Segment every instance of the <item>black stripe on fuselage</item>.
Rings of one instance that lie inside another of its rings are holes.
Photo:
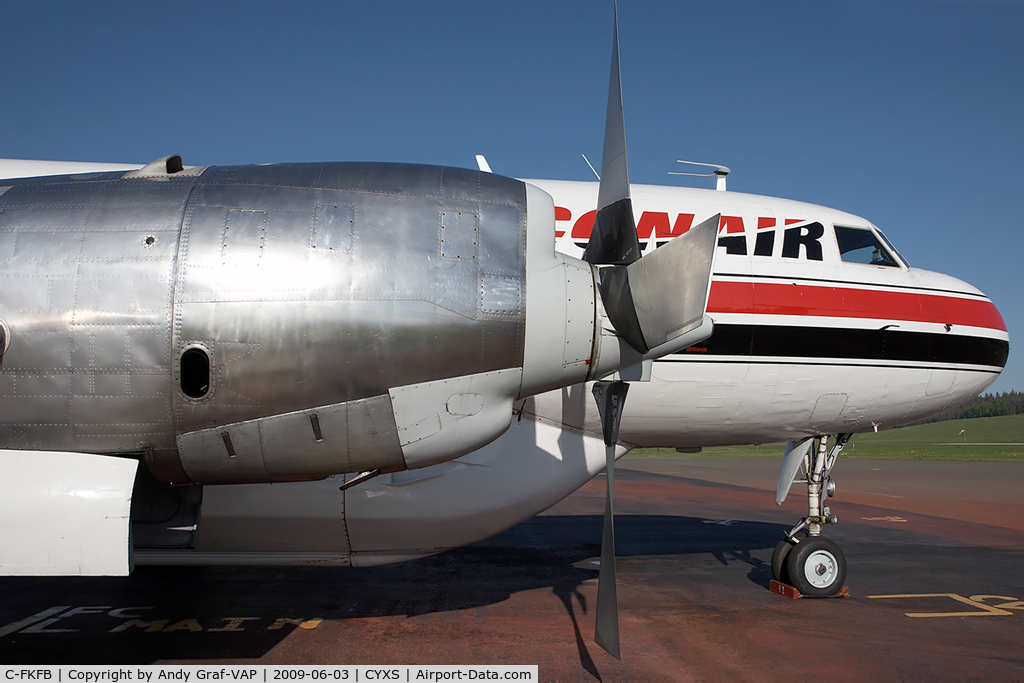
[[[716,324],[711,338],[675,355],[680,356],[701,356],[705,355],[759,357],[782,357],[852,359],[874,361],[909,361],[927,363],[963,364],[1004,367],[1008,356],[1009,345],[1007,341],[985,337],[975,337],[950,334],[900,331],[889,327],[877,330],[822,327]]]

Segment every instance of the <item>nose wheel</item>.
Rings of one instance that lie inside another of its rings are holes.
[[[797,543],[796,539],[784,538],[778,543],[773,552],[771,562],[772,574],[774,579],[782,583],[791,585],[787,564],[788,555]]]
[[[809,597],[827,597],[836,594],[843,588],[847,573],[847,563],[844,555],[836,543],[823,536],[806,536],[797,543],[786,553],[784,571],[786,580],[777,579],[793,586],[803,595]],[[789,546],[789,541],[782,541]]]
[[[829,597],[837,594],[844,588],[847,572],[847,563],[844,554],[836,543],[821,535],[822,525],[838,523],[837,517],[831,514],[829,508],[822,505],[822,494],[832,496],[836,488],[829,475],[838,455],[851,435],[839,434],[831,451],[827,449],[827,438],[821,437],[817,448],[808,449],[804,464],[808,499],[808,515],[779,542],[773,551],[771,564],[773,577],[780,583],[792,586],[805,597]],[[798,535],[805,527],[808,533]]]

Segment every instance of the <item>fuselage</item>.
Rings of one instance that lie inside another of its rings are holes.
[[[1009,345],[1006,327],[994,304],[977,289],[957,278],[909,266],[872,223],[862,217],[821,206],[779,198],[702,189],[632,185],[633,205],[641,246],[645,254],[713,214],[723,214],[708,309],[716,330],[708,341],[654,362],[651,383],[635,382],[623,419],[621,438],[636,445],[686,448],[781,441],[802,435],[886,429],[931,415],[976,396],[995,379],[1005,364]],[[569,255],[581,255],[592,225],[598,183],[529,180],[555,197],[557,249]]]

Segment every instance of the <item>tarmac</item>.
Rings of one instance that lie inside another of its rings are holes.
[[[543,681],[834,680],[1024,680],[1024,463],[941,462],[840,459],[834,471],[838,494],[828,502],[841,523],[825,531],[846,552],[850,599],[789,599],[769,592],[771,549],[805,511],[806,498],[799,484],[780,508],[774,502],[779,459],[627,458],[616,469],[617,561],[622,658],[617,661],[593,643],[593,634],[605,482],[603,474],[543,514],[483,542],[421,560],[377,568],[139,568],[128,578],[0,578],[0,662],[23,664],[257,663],[262,664],[537,664]]]

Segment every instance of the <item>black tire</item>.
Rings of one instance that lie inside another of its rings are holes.
[[[792,585],[804,595],[810,597],[825,597],[836,594],[844,585],[846,579],[847,567],[846,559],[839,547],[832,541],[824,537],[805,537],[792,549],[786,560],[786,568]]]
[[[795,547],[795,543],[788,538],[784,538],[778,543],[773,552],[771,560],[771,565],[773,578],[781,583],[788,584],[790,583],[788,572],[786,566],[786,560],[791,550]]]

